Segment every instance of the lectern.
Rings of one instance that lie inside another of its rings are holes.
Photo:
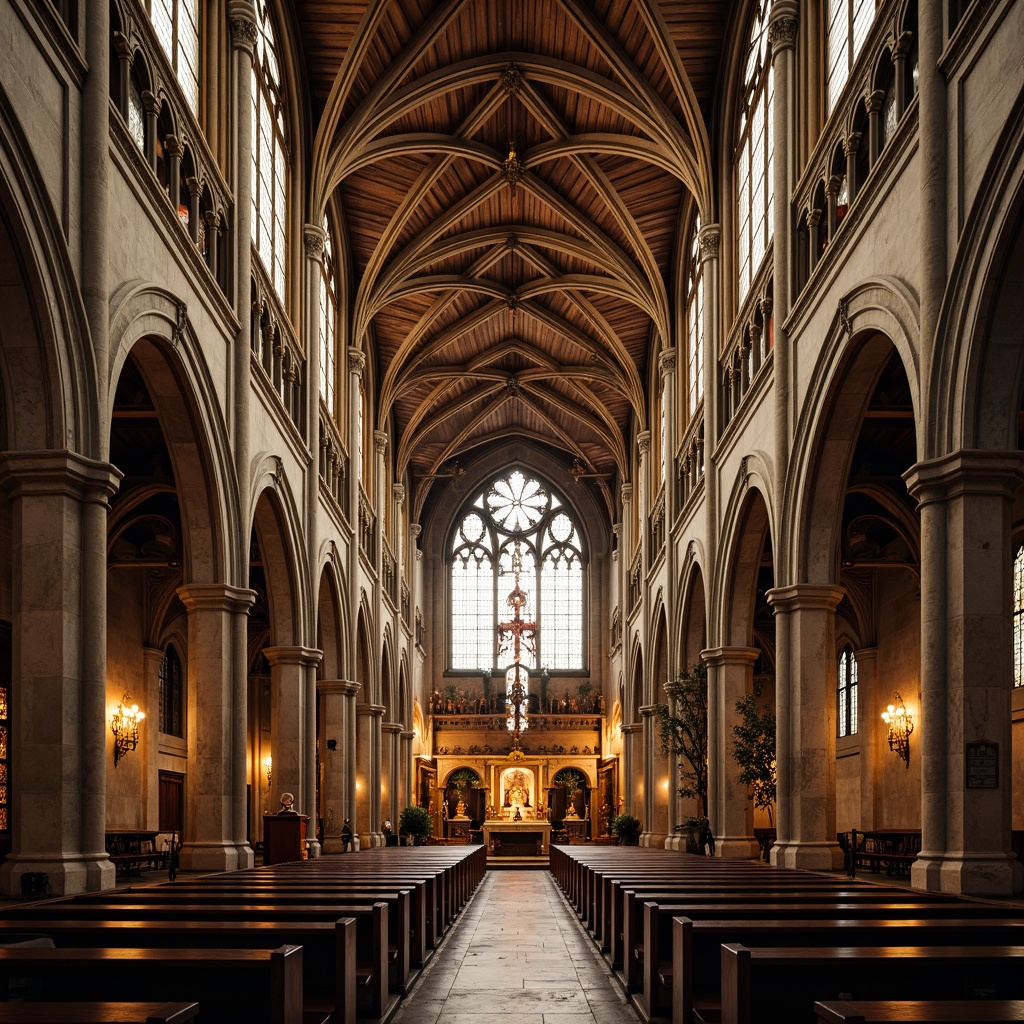
[[[289,813],[287,814],[265,814],[263,818],[264,822],[264,864],[268,865],[303,859],[306,831],[309,815]]]

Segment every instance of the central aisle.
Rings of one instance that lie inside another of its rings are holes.
[[[635,1024],[638,1019],[602,957],[565,904],[549,872],[537,870],[489,870],[471,902],[426,968],[412,993],[402,1003],[394,1019],[397,1024],[504,1024],[514,1015],[517,1024]]]

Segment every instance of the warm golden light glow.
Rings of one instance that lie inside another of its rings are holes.
[[[132,702],[131,692],[125,691],[119,704],[111,719],[111,729],[114,736],[114,762],[116,767],[123,756],[137,747],[139,725],[145,717],[145,713],[139,710],[138,705]]]

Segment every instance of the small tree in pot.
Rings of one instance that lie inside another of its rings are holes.
[[[400,812],[399,825],[400,832],[404,835],[413,837],[415,845],[421,845],[423,839],[431,833],[432,827],[432,818],[427,809],[416,805],[409,805]]]
[[[754,689],[736,702],[736,710],[741,716],[741,722],[732,727],[735,736],[733,754],[740,771],[738,778],[741,784],[750,786],[750,796],[755,807],[767,810],[770,829],[774,827],[773,810],[776,798],[776,714],[773,706],[762,707],[759,703],[762,687],[756,679]]]
[[[621,813],[613,818],[610,825],[611,830],[618,838],[620,845],[637,845],[641,829],[641,821],[628,813]]]

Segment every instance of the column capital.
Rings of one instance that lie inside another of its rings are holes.
[[[835,611],[845,594],[842,588],[829,584],[815,584],[803,583],[767,590],[766,599],[776,612],[792,612],[808,610],[815,611]]]
[[[842,179],[837,175],[830,175],[825,184],[825,193],[827,197],[837,197],[842,184]]]
[[[632,502],[633,496],[633,485],[630,483],[623,483],[620,488],[620,495],[622,504],[626,505]]]
[[[405,485],[397,483],[392,485],[392,498],[395,503],[400,506],[404,504],[406,495]]]
[[[717,667],[732,665],[753,666],[757,659],[762,653],[759,648],[737,646],[733,647],[722,647],[705,649],[700,652],[701,659],[710,666]]]
[[[382,722],[381,728],[382,733],[399,734],[402,732],[402,724],[395,722]]]
[[[720,225],[716,223],[703,226],[698,233],[698,240],[701,262],[706,262],[712,259],[718,259],[720,250],[721,232]]]
[[[844,155],[848,157],[858,152],[863,136],[861,132],[853,132],[843,140],[843,145]]]
[[[879,89],[871,92],[865,95],[864,100],[865,108],[869,114],[878,113],[881,109],[885,99],[886,94],[884,90]]]
[[[258,36],[258,29],[255,12],[249,0],[230,0],[228,11],[232,47],[253,54]]]
[[[404,741],[410,741],[416,736],[416,732],[411,730],[403,730],[399,734],[399,738]]]
[[[187,584],[177,588],[176,593],[188,611],[211,611],[247,612],[256,599],[256,592],[246,588],[239,588],[225,584]]]
[[[326,235],[322,227],[314,224],[305,224],[303,234],[304,252],[307,259],[319,262],[324,251]]]
[[[189,191],[190,196],[196,200],[200,199],[205,188],[205,183],[203,179],[193,175],[186,178],[185,183]]]
[[[67,450],[41,451],[9,452],[0,457],[0,487],[11,499],[28,496],[63,495],[82,501],[104,504],[118,490],[123,473],[113,465],[92,460]]]
[[[362,684],[356,681],[350,680],[345,681],[345,692],[347,696],[353,697],[357,695],[362,688]]]
[[[143,90],[141,94],[143,109],[148,113],[155,115],[159,115],[161,103],[159,99],[154,93],[149,90]]]
[[[422,526],[418,523],[412,523],[409,527],[409,534],[415,543],[422,533]]]
[[[279,665],[290,665],[313,666],[318,665],[321,661],[324,653],[320,650],[308,648],[301,645],[267,647],[263,649],[263,653],[271,667]]]
[[[649,453],[651,445],[651,430],[645,430],[637,433],[637,440],[639,451],[641,456],[645,456]]]
[[[798,23],[798,3],[794,0],[778,0],[774,4],[769,18],[768,37],[772,52],[773,63],[777,54],[787,49],[792,49],[795,45]]]
[[[367,704],[358,704],[356,709],[357,715],[361,717],[368,716],[382,719],[387,709],[384,705]]]
[[[364,371],[366,362],[366,357],[360,348],[353,347],[349,347],[347,352],[349,372],[356,376],[361,377]]]
[[[122,32],[116,31],[113,36],[116,53],[119,59],[127,60],[130,68],[133,59],[133,53],[130,42],[126,35]]]
[[[164,138],[164,148],[167,155],[172,158],[179,159],[183,156],[184,151],[182,143],[174,134],[168,133]]]
[[[375,430],[373,433],[374,445],[377,455],[382,456],[386,453],[389,437],[385,431]]]
[[[677,354],[676,349],[670,348],[662,351],[659,356],[658,361],[658,366],[662,379],[663,379],[676,372]]]
[[[915,464],[904,475],[910,495],[916,499],[919,506],[969,495],[986,496],[1000,496],[1011,501],[1024,483],[1024,452],[962,449],[949,455]]]
[[[316,688],[318,693],[347,695],[350,682],[343,679],[316,679]]]

